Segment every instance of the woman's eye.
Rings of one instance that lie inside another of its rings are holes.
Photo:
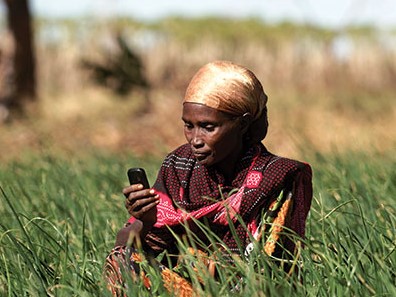
[[[190,124],[186,123],[184,124],[184,128],[189,130],[193,128],[194,127]]]
[[[206,131],[211,132],[213,132],[215,129],[215,125],[213,125],[209,124],[211,125],[206,125],[203,127]]]

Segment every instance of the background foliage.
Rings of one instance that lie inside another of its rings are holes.
[[[168,18],[151,23],[141,23],[128,19],[77,19],[54,20],[37,19],[35,23],[37,64],[40,100],[24,120],[0,126],[2,147],[14,147],[0,157],[20,154],[25,148],[77,152],[84,148],[98,148],[111,151],[133,151],[139,154],[150,152],[160,156],[184,141],[181,131],[180,105],[187,82],[199,67],[212,60],[227,59],[247,66],[253,70],[262,82],[269,97],[270,128],[266,144],[279,154],[300,157],[302,148],[309,146],[319,152],[368,151],[386,151],[395,147],[396,130],[386,128],[395,126],[396,34],[392,31],[380,31],[367,27],[330,30],[307,25],[279,24],[267,24],[255,19],[238,20],[209,18],[197,19]],[[122,37],[126,44],[140,59],[141,72],[150,88],[134,88],[127,95],[119,96],[104,86],[117,86],[113,76],[99,86],[92,82],[90,72],[81,66],[83,61],[94,61],[100,65],[119,65],[114,60],[120,56],[117,36]],[[0,44],[5,54],[11,44],[2,38]],[[4,68],[3,74],[7,73],[7,63],[0,63]]]

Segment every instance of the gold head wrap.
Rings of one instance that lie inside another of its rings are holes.
[[[267,97],[260,82],[254,74],[254,73],[245,67],[238,65],[228,61],[216,61],[203,65],[193,77],[186,91],[183,103],[198,103],[235,116],[241,116],[249,112],[253,118],[253,122],[251,126],[253,140],[254,142],[262,140],[265,137],[268,125],[266,117],[266,109]],[[265,116],[265,121],[258,121],[263,116]],[[258,122],[261,127],[259,127],[253,123]],[[260,129],[261,133],[257,133],[256,129]]]

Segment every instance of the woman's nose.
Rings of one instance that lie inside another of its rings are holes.
[[[190,142],[191,144],[192,145],[197,148],[203,146],[204,143],[203,140],[202,136],[199,130],[200,129],[195,129],[192,134],[192,137]]]

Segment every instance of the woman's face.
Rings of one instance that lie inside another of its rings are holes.
[[[184,121],[184,132],[186,139],[191,146],[193,153],[196,158],[202,165],[207,166],[215,165],[232,169],[241,152],[243,146],[242,139],[243,131],[239,119],[231,116],[225,113],[201,104],[191,103],[184,103],[183,108],[182,120]]]

